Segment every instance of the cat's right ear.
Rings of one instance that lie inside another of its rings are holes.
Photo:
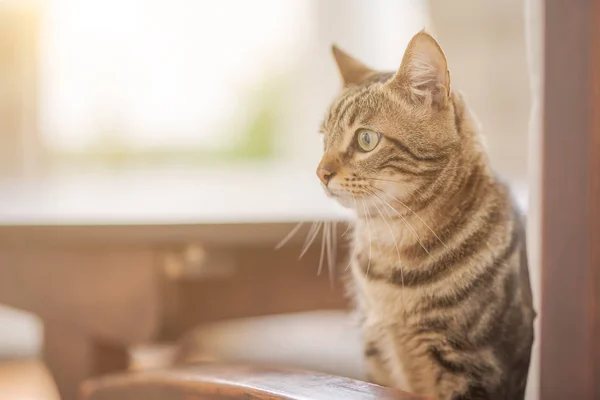
[[[430,35],[422,30],[412,38],[406,49],[400,68],[389,84],[393,87],[404,89],[415,102],[431,106],[435,105],[442,108],[447,105],[450,94],[450,76],[448,71],[446,58],[438,42]]]
[[[369,76],[376,72],[375,71],[342,50],[334,44],[332,47],[332,52],[342,79],[344,86],[351,86],[359,84]]]

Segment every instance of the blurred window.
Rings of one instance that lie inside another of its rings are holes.
[[[42,32],[41,93],[41,126],[49,151],[60,161],[79,164],[148,164],[179,163],[206,165],[216,162],[236,162],[249,160],[302,159],[305,152],[317,155],[320,150],[316,133],[320,118],[339,83],[330,55],[329,47],[334,39],[349,50],[368,58],[374,63],[387,60],[391,67],[400,59],[404,42],[424,21],[420,1],[338,1],[328,2],[300,0],[208,1],[185,0],[161,1],[111,0],[50,0],[47,4]],[[378,54],[390,43],[395,56],[389,61]],[[301,139],[308,143],[296,146]]]
[[[329,51],[334,42],[372,66],[383,69],[397,69],[410,36],[425,26],[437,35],[448,56],[453,86],[463,92],[481,123],[493,164],[514,183],[526,181],[528,94],[521,0],[493,3],[470,0],[253,0],[198,1],[194,0],[6,0],[0,3],[0,129],[0,164],[22,165],[21,170],[46,169],[49,163],[63,165],[73,172],[85,166],[120,167],[159,167],[181,163],[187,168],[254,163],[279,163],[312,173],[321,151],[317,129],[328,104],[341,84]]]

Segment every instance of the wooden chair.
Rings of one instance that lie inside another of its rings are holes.
[[[238,365],[207,364],[160,371],[149,371],[124,375],[107,376],[85,383],[81,389],[81,400],[209,400],[241,399],[334,400],[382,399],[397,400],[418,400],[422,398],[397,390],[346,378],[310,372]]]

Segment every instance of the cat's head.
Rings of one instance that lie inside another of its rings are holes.
[[[457,115],[459,98],[450,92],[450,78],[444,53],[433,37],[424,32],[419,32],[412,39],[407,47],[400,68],[394,73],[375,71],[333,45],[333,54],[343,81],[343,88],[331,105],[321,127],[324,141],[324,154],[316,171],[327,193],[344,205],[350,207],[363,207],[361,200],[367,200],[367,204],[395,198],[402,201],[416,195],[429,183],[433,182],[461,151],[464,137],[459,131]]]

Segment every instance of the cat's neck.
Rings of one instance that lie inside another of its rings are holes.
[[[454,219],[462,212],[474,213],[481,204],[477,199],[482,199],[489,192],[491,187],[499,184],[483,159],[482,161],[470,163],[468,168],[457,169],[438,181],[434,189],[435,193],[425,201],[402,201],[398,199],[389,201],[387,205],[380,205],[371,209],[357,210],[356,234],[361,237],[399,247],[401,250],[423,245],[427,248],[427,243],[434,244],[439,241],[446,227],[452,225]]]

